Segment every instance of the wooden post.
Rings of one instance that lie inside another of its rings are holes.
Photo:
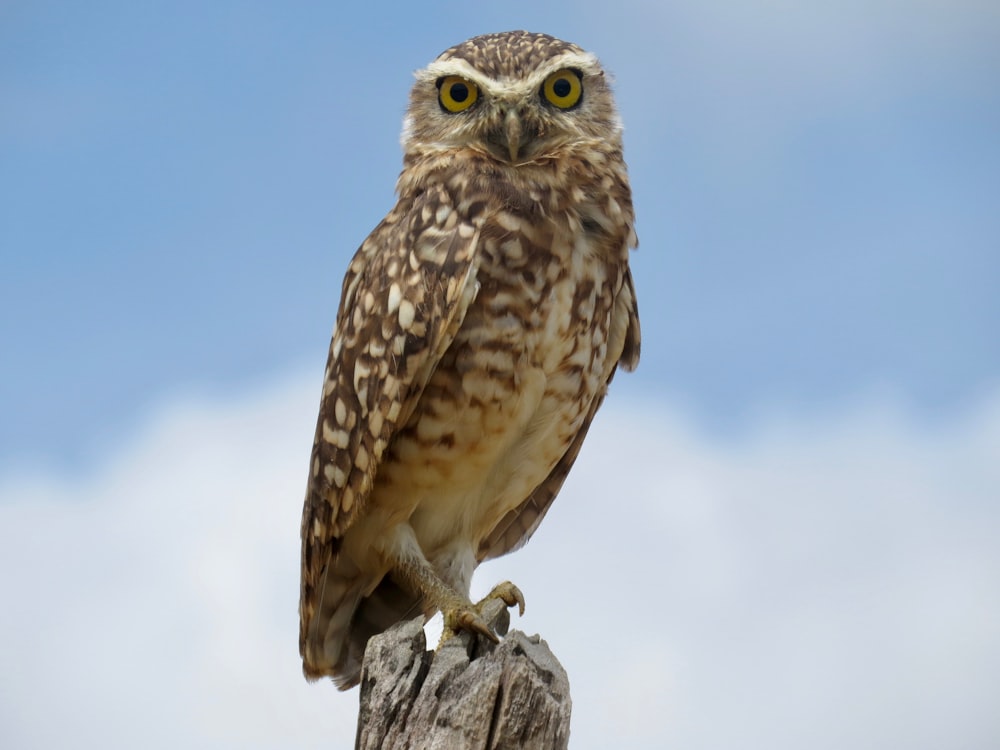
[[[420,619],[401,623],[370,640],[365,652],[360,691],[360,704],[356,750],[561,750],[568,746],[571,703],[566,672],[542,639],[513,630],[496,645],[484,637],[463,632],[450,639],[436,653],[428,651]],[[483,616],[501,633],[506,633],[510,615],[501,601],[490,601]]]

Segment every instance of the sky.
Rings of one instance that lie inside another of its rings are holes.
[[[542,3],[525,12],[454,2],[397,5],[308,3],[6,3],[0,6],[0,330],[4,346],[0,414],[0,746],[14,748],[82,746],[327,747],[352,743],[357,695],[302,681],[297,653],[298,521],[322,371],[344,269],[357,246],[391,206],[400,160],[398,137],[412,72],[469,35],[513,28],[545,31],[594,51],[616,78],[641,246],[632,258],[644,334],[639,371],[618,376],[571,478],[531,544],[477,573],[478,591],[508,576],[524,590],[529,609],[516,626],[545,637],[568,671],[574,700],[572,747],[995,747],[1000,739],[1000,554],[994,550],[1000,519],[1000,7],[975,1],[717,2]]]

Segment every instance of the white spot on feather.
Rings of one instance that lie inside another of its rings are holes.
[[[402,291],[398,283],[393,282],[390,287],[388,297],[388,313],[393,313],[398,309],[403,298]]]
[[[349,443],[349,435],[347,431],[342,429],[333,429],[328,420],[323,420],[322,431],[323,439],[330,444],[342,449],[346,448]]]
[[[415,316],[415,306],[408,300],[404,299],[400,301],[399,307],[398,318],[400,327],[404,330],[409,330],[414,322]]]

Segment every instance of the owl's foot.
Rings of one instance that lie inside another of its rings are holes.
[[[522,592],[512,583],[508,581],[496,585],[485,597],[475,604],[466,604],[445,608],[442,612],[444,619],[444,627],[438,648],[455,635],[460,629],[482,635],[495,643],[500,641],[493,628],[484,617],[484,609],[491,601],[498,600],[504,603],[507,607],[518,606],[520,616],[524,614],[525,602]]]
[[[496,633],[498,627],[498,620],[507,608],[518,604],[519,612],[523,615],[525,604],[523,594],[514,584],[508,581],[496,585],[486,597],[474,604],[464,595],[445,582],[423,556],[403,556],[394,566],[394,574],[401,583],[422,598],[430,611],[437,609],[443,613],[444,627],[439,647],[461,630],[481,635],[496,643],[500,641]],[[505,633],[505,621],[501,627]]]

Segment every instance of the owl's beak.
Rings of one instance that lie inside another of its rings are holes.
[[[504,125],[504,130],[511,163],[516,163],[518,158],[523,132],[522,122],[516,109],[511,109],[506,113]]]

